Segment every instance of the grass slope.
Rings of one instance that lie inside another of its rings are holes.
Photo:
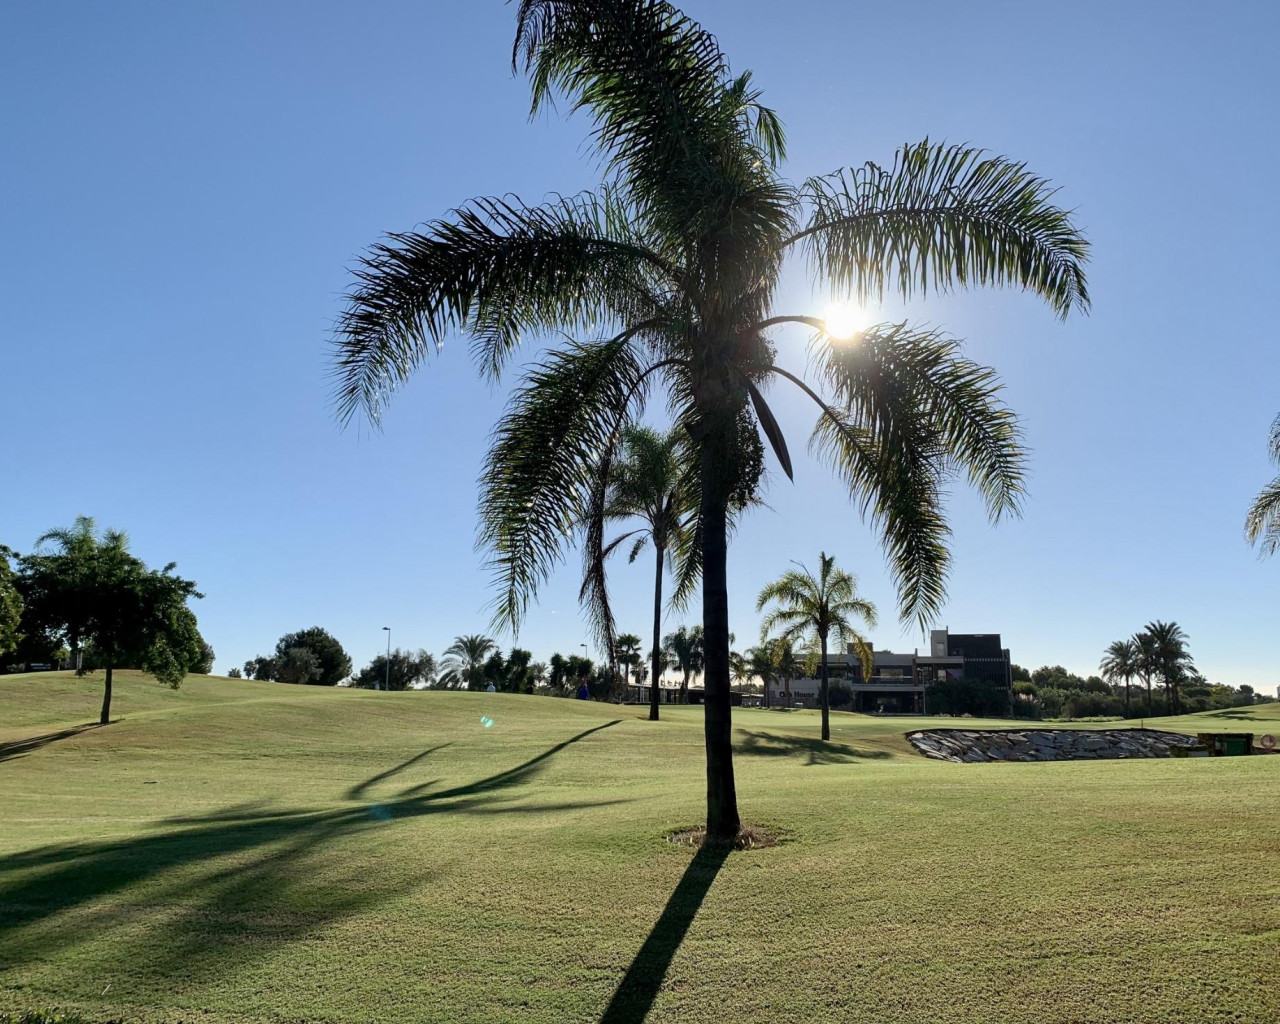
[[[1280,1018],[1280,866],[1275,853],[1280,757],[960,766],[913,756],[902,733],[930,721],[835,715],[833,743],[819,743],[817,714],[738,710],[738,785],[745,818],[786,832],[784,845],[723,856],[672,846],[663,835],[702,818],[701,711],[669,708],[656,726],[635,708],[483,693],[373,693],[194,677],[175,693],[126,672],[117,683],[116,723],[77,730],[95,717],[101,682],[49,675],[0,677],[0,1010],[57,1004],[97,1020],[156,1021],[670,1021],[1274,1021]],[[1163,721],[1185,730],[1280,731],[1276,707]]]

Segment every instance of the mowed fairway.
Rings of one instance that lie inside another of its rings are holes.
[[[670,844],[664,834],[702,820],[701,709],[666,709],[655,726],[636,709],[545,698],[438,692],[388,694],[193,677],[177,693],[124,673],[110,727],[68,731],[95,718],[102,680],[49,675],[0,677],[0,1010],[55,1005],[108,1021],[641,1021],[910,1021],[915,1022],[1258,1021],[1280,1020],[1280,757],[963,766],[920,759],[902,737],[923,722],[835,714],[833,743],[819,744],[816,714],[737,710],[739,795],[745,819],[784,833],[782,846],[717,856]],[[1182,719],[1180,727],[1280,732],[1276,708]]]

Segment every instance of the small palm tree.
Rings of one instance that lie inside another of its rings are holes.
[[[1146,692],[1146,716],[1151,716],[1153,712],[1152,691],[1152,676],[1159,672],[1160,668],[1158,647],[1154,638],[1144,631],[1140,631],[1133,637],[1132,641],[1138,651],[1135,666],[1137,674],[1142,677]]]
[[[763,691],[762,706],[766,708],[770,706],[769,686],[776,681],[777,677],[770,647],[766,642],[747,649],[741,657],[742,663],[741,667],[747,678],[759,678]]]
[[[807,642],[817,650],[821,675],[820,698],[822,713],[821,737],[824,741],[830,739],[829,700],[828,639],[834,637],[841,646],[851,642],[862,663],[864,679],[872,674],[872,656],[869,643],[854,627],[851,620],[858,617],[873,628],[878,621],[874,605],[858,596],[856,576],[835,567],[835,558],[822,552],[817,576],[803,566],[788,572],[762,589],[757,600],[757,612],[772,604],[778,606],[766,616],[762,624],[762,635],[781,631],[780,639],[796,642]]]
[[[775,381],[788,381],[816,403],[817,424],[810,443],[845,482],[855,503],[880,531],[897,583],[901,616],[925,624],[945,599],[949,560],[944,496],[957,474],[977,488],[993,520],[1018,511],[1026,460],[1015,416],[1002,404],[995,372],[961,357],[959,343],[937,331],[890,323],[851,333],[818,316],[774,314],[784,264],[803,255],[821,292],[863,301],[980,286],[1016,286],[1043,298],[1060,316],[1089,307],[1084,268],[1089,246],[1048,183],[1019,163],[972,148],[923,141],[899,148],[888,167],[870,163],[793,183],[782,175],[786,141],[779,116],[764,105],[749,73],[734,74],[715,37],[664,0],[520,0],[513,63],[531,78],[535,113],[559,95],[592,118],[592,141],[608,177],[597,191],[532,206],[514,198],[478,198],[418,231],[392,236],[365,255],[337,331],[335,378],[340,419],[362,411],[376,424],[384,401],[455,333],[470,336],[482,373],[496,378],[524,339],[574,331],[579,337],[528,371],[497,430],[483,475],[479,539],[492,552],[498,587],[497,622],[513,629],[574,538],[574,527],[602,516],[610,466],[626,423],[639,421],[655,392],[689,436],[699,478],[698,543],[706,650],[707,829],[716,840],[736,835],[740,827],[733,770],[727,546],[733,497],[759,486],[765,439],[788,477],[792,471],[787,442],[763,392]],[[772,331],[787,324],[811,331],[813,385],[778,364]]]
[[[1251,507],[1246,521],[1245,534],[1250,544],[1260,544],[1261,554],[1265,556],[1271,555],[1280,549],[1280,476],[1276,476],[1257,497]],[[1272,424],[1268,445],[1269,456],[1280,467],[1280,416]]]
[[[769,653],[776,677],[782,681],[787,708],[791,706],[792,700],[789,683],[798,676],[805,662],[791,640],[785,637],[776,637],[769,641],[768,646]]]
[[[679,703],[687,703],[689,682],[693,674],[701,672],[704,666],[704,635],[702,626],[686,627],[682,626],[666,636],[663,640],[663,646],[670,664],[682,673],[682,677],[679,694]]]
[[[1125,714],[1128,715],[1130,707],[1130,681],[1138,673],[1140,652],[1137,645],[1133,639],[1115,641],[1108,647],[1100,664],[1100,669],[1104,677],[1114,684],[1121,680],[1124,686]]]
[[[584,548],[584,577],[580,595],[599,634],[608,641],[612,638],[613,621],[606,584],[605,561],[623,543],[630,541],[629,562],[634,562],[648,544],[652,544],[655,556],[654,596],[652,634],[655,651],[660,645],[663,604],[664,568],[673,573],[676,583],[670,604],[677,609],[685,607],[697,578],[698,562],[692,541],[699,500],[696,467],[690,465],[678,429],[663,434],[646,427],[632,425],[623,430],[619,460],[610,473],[601,515],[587,521],[588,538]],[[603,544],[603,531],[610,523],[631,521],[643,524]],[[649,720],[659,721],[659,691],[651,687]],[[659,671],[655,664],[653,674],[656,679]]]
[[[451,645],[443,651],[442,665],[444,672],[442,678],[447,679],[450,686],[460,687],[465,684],[468,689],[479,689],[482,681],[484,663],[490,655],[498,651],[498,645],[493,639],[485,635],[474,634],[456,637]]]

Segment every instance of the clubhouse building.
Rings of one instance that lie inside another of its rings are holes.
[[[849,709],[862,713],[926,714],[926,689],[936,681],[967,678],[995,685],[1012,693],[1010,650],[1002,648],[1000,634],[951,634],[948,629],[931,630],[929,654],[873,650],[874,669],[870,678],[863,679],[861,662],[851,648],[847,652],[827,655],[829,681],[852,690],[853,702]],[[800,678],[768,684],[768,702],[769,706],[817,706],[820,699],[820,678]]]

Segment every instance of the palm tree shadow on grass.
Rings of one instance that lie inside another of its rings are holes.
[[[401,819],[436,815],[494,815],[533,814],[605,805],[609,802],[510,805],[515,790],[532,782],[556,753],[596,732],[618,724],[618,719],[574,735],[517,766],[476,781],[433,792],[423,792],[424,785],[410,786],[381,803],[321,811],[271,810],[247,803],[205,816],[166,819],[163,832],[116,840],[63,844],[19,852],[0,858],[0,961],[10,968],[42,959],[71,946],[116,934],[112,950],[123,961],[134,952],[151,982],[161,982],[179,971],[185,982],[236,968],[273,949],[429,880],[421,873],[401,872],[397,882],[356,862],[347,867],[312,861],[333,841]],[[347,791],[358,797],[379,781],[398,773],[426,756],[421,754]],[[112,894],[128,893],[128,900],[107,900]]]
[[[660,990],[667,971],[701,905],[730,851],[728,845],[708,844],[698,850],[669,899],[661,915],[630,965],[600,1020],[600,1024],[641,1024],[648,1014]]]
[[[890,753],[880,750],[863,750],[839,743],[808,737],[782,735],[759,731],[747,731],[741,744],[735,747],[735,753],[746,756],[785,757],[796,755],[806,755],[808,765],[837,764],[853,763],[859,760],[888,758]]]

